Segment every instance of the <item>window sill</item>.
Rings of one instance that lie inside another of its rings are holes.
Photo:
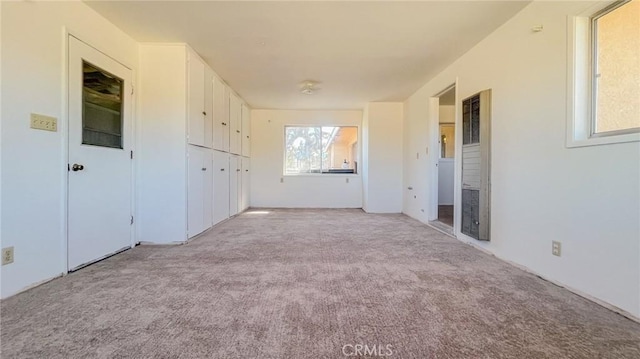
[[[579,139],[571,138],[567,140],[566,148],[575,148],[592,146],[613,144],[635,142],[640,142],[640,133],[632,133],[630,134],[626,134],[606,136],[592,137],[583,139]]]

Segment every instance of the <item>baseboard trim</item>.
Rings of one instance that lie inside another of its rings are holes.
[[[68,274],[61,273],[57,275],[41,281],[36,282],[23,288],[12,294],[6,297],[0,299],[0,301],[5,300],[12,297],[37,287],[45,284],[54,280],[62,277]]]
[[[640,318],[625,310],[607,302],[597,298],[580,290],[574,288],[556,280],[550,278],[537,272],[526,266],[512,261],[503,257],[499,256],[485,248],[482,247],[471,241],[465,241],[453,236],[452,237],[461,242],[469,245],[506,263],[548,282],[565,289],[583,298],[593,302],[634,322],[640,323]]]

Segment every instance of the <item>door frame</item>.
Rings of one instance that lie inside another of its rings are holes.
[[[60,190],[63,196],[62,205],[61,231],[60,235],[61,241],[61,272],[63,276],[69,273],[69,262],[68,258],[69,248],[68,244],[69,236],[69,172],[68,168],[69,160],[69,89],[69,37],[71,36],[122,65],[131,71],[132,85],[134,92],[131,98],[131,146],[133,153],[133,158],[130,162],[131,168],[131,176],[130,180],[131,188],[130,208],[134,221],[130,229],[130,249],[137,245],[137,218],[140,218],[136,200],[138,193],[136,186],[137,170],[137,145],[140,132],[139,124],[137,120],[137,98],[138,94],[135,90],[136,85],[137,73],[134,66],[111,55],[109,51],[105,51],[101,46],[97,46],[93,41],[86,40],[90,38],[63,25],[62,31],[61,70],[62,79],[61,104],[61,115],[58,127],[60,134],[60,145],[62,154],[60,166],[61,170],[60,174],[62,186]]]
[[[430,201],[427,204],[428,208],[427,219],[429,223],[438,219],[438,201],[439,179],[439,170],[438,166],[440,153],[440,130],[439,107],[439,99],[443,94],[455,88],[454,113],[455,143],[455,150],[457,154],[460,141],[459,136],[459,126],[460,126],[458,105],[459,99],[459,89],[458,78],[428,99],[428,130],[430,134],[428,140],[429,147],[432,148],[429,158],[429,168],[434,170],[429,172],[429,181],[432,186],[428,189]],[[457,183],[459,175],[460,156],[455,156],[454,161],[454,208],[452,234],[456,238],[458,233],[457,227],[459,222],[458,205],[460,193],[459,194]]]

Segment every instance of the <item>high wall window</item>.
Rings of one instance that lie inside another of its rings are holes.
[[[640,0],[624,2],[617,2],[596,15],[592,19],[592,36],[593,56],[592,60],[593,108],[593,134],[604,134],[619,131],[640,130]]]
[[[613,2],[590,13],[573,18],[571,51],[572,59],[570,66],[569,97],[570,105],[568,143],[569,147],[620,142],[640,141],[640,50],[640,0],[626,0]]]
[[[358,170],[358,128],[354,126],[285,126],[285,142],[284,175],[310,174],[356,174]]]

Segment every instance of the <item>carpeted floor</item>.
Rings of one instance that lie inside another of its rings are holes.
[[[368,215],[359,210],[270,210],[266,213],[246,213],[220,225],[203,236],[183,246],[140,246],[1,302],[1,358],[345,358],[363,345],[379,354],[392,354],[390,358],[640,358],[640,325],[554,285],[518,269],[402,215]]]

